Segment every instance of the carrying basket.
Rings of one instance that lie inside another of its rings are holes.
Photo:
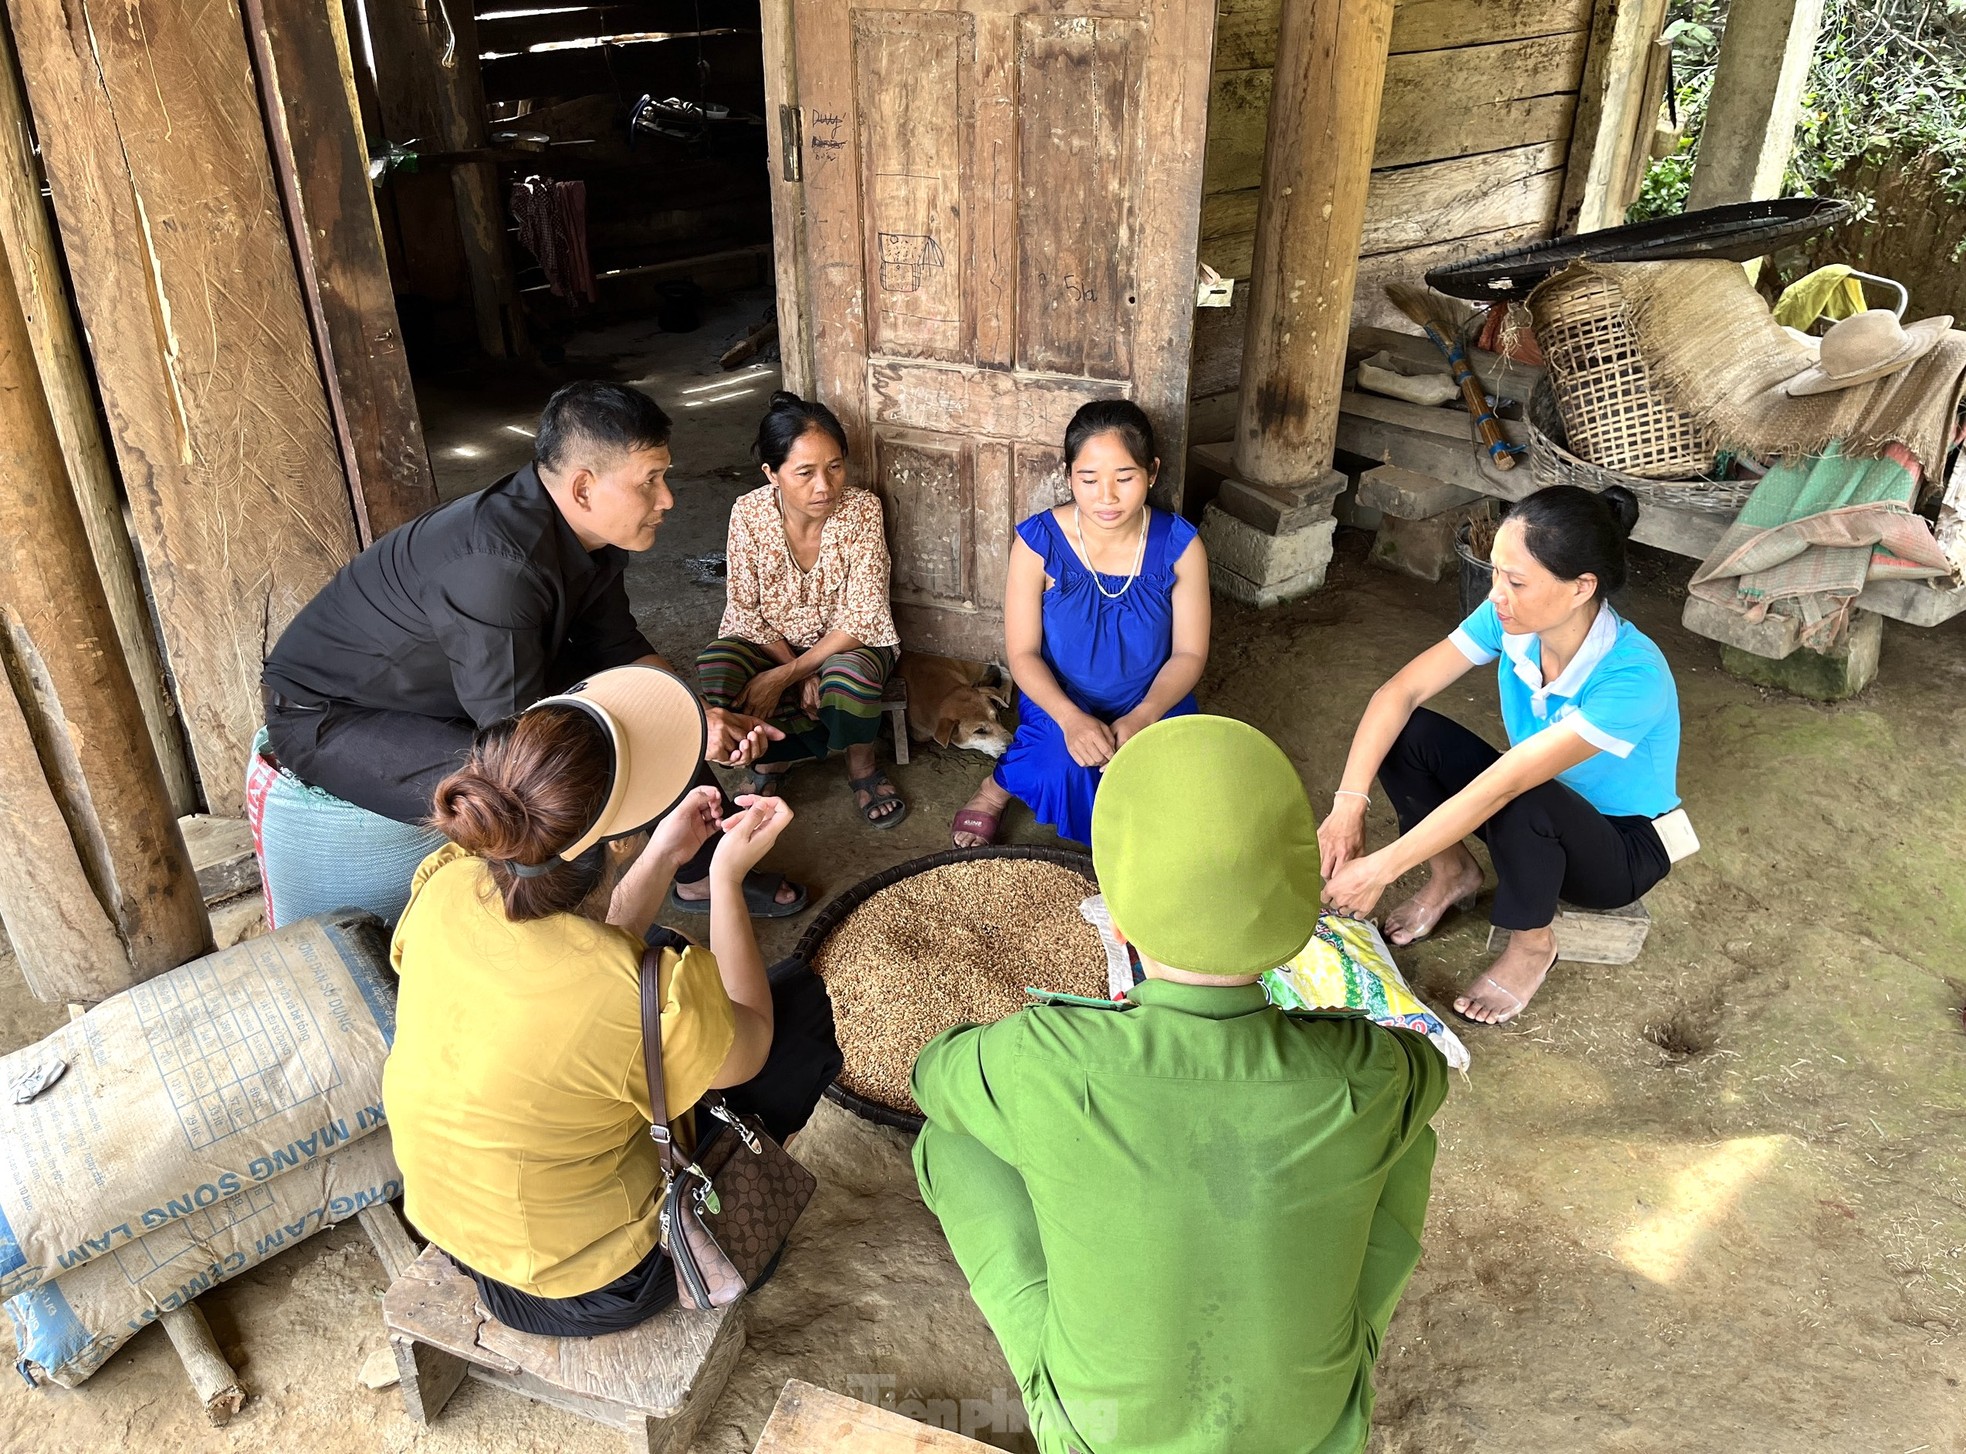
[[[1642,504],[1698,509],[1734,518],[1753,491],[1756,481],[1649,480],[1584,461],[1570,450],[1554,391],[1547,379],[1536,386],[1526,410],[1529,476],[1538,489],[1561,484],[1577,485],[1597,493],[1616,484],[1631,490]]]
[[[1570,449],[1584,460],[1629,476],[1654,480],[1684,480],[1704,475],[1712,464],[1717,447],[1707,423],[1670,405],[1654,388],[1630,326],[1623,297],[1615,283],[1597,271],[1571,268],[1550,279],[1531,293],[1529,304]]]

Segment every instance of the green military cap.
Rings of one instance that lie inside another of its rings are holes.
[[[1113,921],[1144,954],[1176,969],[1224,977],[1259,973],[1288,961],[1311,939],[1320,910],[1321,878],[1315,819],[1297,772],[1279,747],[1252,726],[1220,716],[1191,715],[1162,720],[1131,738],[1107,764],[1095,801],[1092,840],[1096,873]]]

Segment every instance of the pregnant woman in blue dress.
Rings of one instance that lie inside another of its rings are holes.
[[[1067,427],[1063,453],[1074,500],[1021,521],[1011,551],[1004,607],[1008,663],[1020,693],[1018,730],[1004,758],[953,822],[953,843],[962,848],[996,841],[1003,810],[1014,796],[1065,839],[1089,843],[1094,799],[1104,765],[1127,739],[1163,717],[1197,711],[1192,692],[1206,664],[1211,620],[1205,548],[1187,520],[1146,505],[1159,465],[1150,420],[1136,404],[1113,399],[1082,406]]]

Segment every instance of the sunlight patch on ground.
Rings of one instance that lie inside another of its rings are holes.
[[[1655,1283],[1668,1284],[1676,1280],[1705,1236],[1730,1214],[1748,1185],[1769,1167],[1789,1139],[1783,1134],[1736,1138],[1722,1143],[1670,1178],[1659,1206],[1619,1237],[1615,1253],[1624,1265]]]

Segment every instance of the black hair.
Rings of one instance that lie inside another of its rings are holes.
[[[1627,540],[1639,516],[1638,498],[1624,486],[1612,486],[1597,494],[1575,485],[1556,485],[1535,492],[1512,504],[1505,519],[1521,525],[1525,548],[1546,569],[1560,580],[1571,581],[1590,573],[1597,579],[1596,600],[1622,588],[1627,574]]]
[[[845,428],[831,409],[818,401],[808,401],[789,391],[779,390],[771,394],[753,446],[754,457],[774,471],[780,469],[800,438],[816,429],[827,434],[839,445],[843,457],[849,452]]]
[[[586,380],[566,384],[553,393],[541,413],[535,437],[534,456],[537,465],[550,470],[562,467],[577,440],[624,453],[667,445],[673,424],[665,411],[641,390],[608,381]]]
[[[1129,399],[1094,400],[1082,406],[1068,424],[1064,441],[1065,467],[1069,472],[1086,442],[1102,433],[1115,433],[1141,470],[1151,470],[1158,458],[1153,427],[1145,411]]]

